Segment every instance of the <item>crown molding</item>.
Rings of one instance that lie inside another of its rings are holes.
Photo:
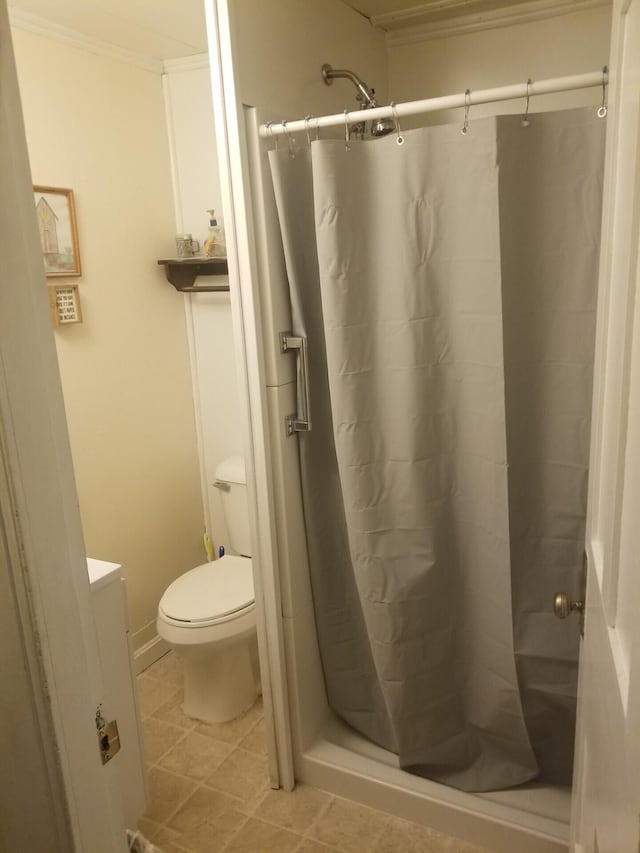
[[[530,0],[532,1],[485,12],[475,13],[433,23],[409,24],[410,16],[416,19],[427,10],[429,6],[415,7],[405,13],[404,18],[408,23],[397,29],[387,30],[386,35],[387,45],[391,47],[404,45],[520,24],[598,8],[611,6],[611,0]],[[383,26],[390,26],[389,16],[385,15],[372,19],[372,23],[377,26],[382,26],[381,19],[387,19]]]
[[[395,11],[372,16],[369,20],[373,26],[385,29],[393,29],[403,27],[402,21],[409,22],[403,26],[412,26],[411,22],[436,12],[441,13],[449,12],[459,7],[471,5],[475,0],[423,0],[422,3]]]
[[[94,37],[85,35],[74,30],[54,23],[20,9],[10,8],[9,13],[10,26],[28,31],[43,37],[95,54],[100,55],[141,68],[141,69],[161,75],[163,71],[163,62],[153,57],[124,49]]]
[[[194,70],[209,68],[209,56],[207,52],[184,57],[166,60],[163,63],[163,73],[176,73]]]

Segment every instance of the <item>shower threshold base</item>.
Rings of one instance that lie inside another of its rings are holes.
[[[332,718],[310,748],[304,751],[297,762],[296,775],[299,780],[333,793],[406,819],[499,853],[567,853],[569,836],[570,788],[533,783],[510,790],[479,794],[467,793],[400,770],[397,756],[370,742],[336,718]]]

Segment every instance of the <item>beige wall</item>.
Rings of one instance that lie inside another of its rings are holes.
[[[234,0],[231,9],[239,93],[243,103],[274,111],[279,118],[302,118],[308,114],[319,115],[339,109],[356,109],[355,88],[348,80],[337,80],[328,88],[321,79],[321,65],[327,63],[352,70],[374,88],[383,103],[386,97],[386,56],[384,34],[372,28],[365,18],[336,0]]]
[[[173,254],[174,217],[161,76],[14,28],[13,34],[34,183],[73,188],[75,194],[83,274],[79,280],[84,322],[55,332],[87,551],[90,556],[123,563],[126,571],[134,645],[139,646],[154,636],[158,599],[171,580],[203,559],[202,539],[203,521],[183,299],[166,281],[155,259]]]
[[[402,45],[389,44],[389,96],[398,102],[433,97],[471,90],[523,82],[528,78],[541,79],[599,70],[608,62],[610,23],[610,8],[603,7],[528,23]],[[555,109],[596,103],[601,94],[598,89],[534,98],[530,110]],[[472,107],[471,116],[523,111],[524,103],[515,101]],[[416,119],[412,124],[449,121],[456,117],[449,112],[430,115],[427,120]]]
[[[230,546],[219,490],[213,486],[217,466],[225,457],[243,454],[241,418],[246,417],[240,403],[236,371],[230,299],[229,292],[191,294],[187,298],[187,321],[190,334],[192,359],[191,368],[197,401],[196,412],[198,426],[203,499],[208,530],[215,550],[222,544],[228,551]],[[202,243],[208,235],[207,209],[214,208],[219,220],[222,216],[222,207],[208,59],[204,55],[199,61],[192,57],[186,65],[181,61],[167,63],[164,83],[172,157],[175,192],[176,227],[190,233]],[[202,279],[201,284],[224,284],[228,278]]]

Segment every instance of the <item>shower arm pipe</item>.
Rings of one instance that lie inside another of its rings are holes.
[[[397,118],[428,113],[455,108],[517,99],[541,95],[603,86],[603,70],[587,73],[532,82],[474,91],[467,95],[462,93],[368,109],[366,115],[367,121],[386,118]],[[352,124],[362,121],[362,112],[357,109],[335,114],[277,123],[262,124],[259,129],[260,136],[264,138],[328,127],[344,126],[345,122]]]
[[[347,69],[335,69],[326,63],[321,69],[323,78],[327,85],[331,85],[334,79],[342,78],[350,80],[357,88],[367,106],[375,102],[373,93],[363,81],[353,72]]]

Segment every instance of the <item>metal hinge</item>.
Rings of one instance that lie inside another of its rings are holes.
[[[108,722],[103,717],[101,704],[96,709],[95,721],[101,757],[103,765],[110,761],[113,756],[119,752],[121,747],[119,733],[116,719]]]

